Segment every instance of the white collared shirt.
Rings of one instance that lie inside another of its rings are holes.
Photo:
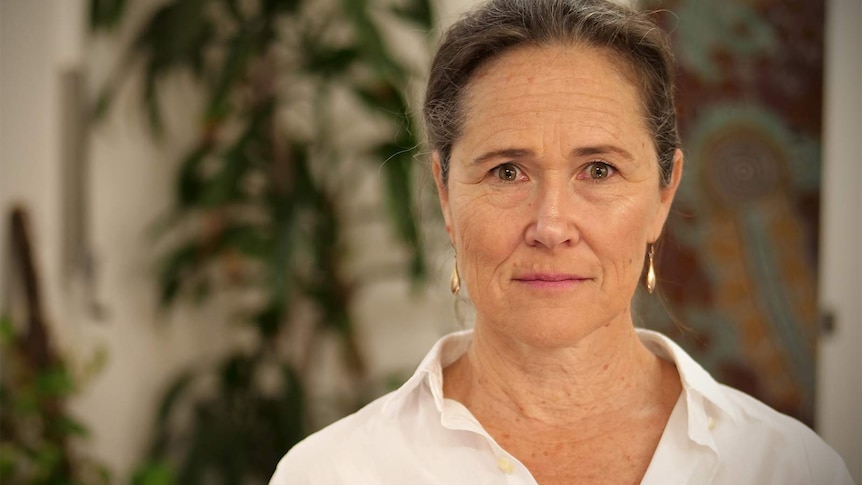
[[[537,484],[527,468],[495,442],[465,406],[443,396],[443,368],[465,353],[472,337],[472,330],[449,334],[437,342],[413,375],[403,386],[305,439],[289,451],[279,464],[269,485],[416,485]],[[721,485],[852,485],[853,481],[842,459],[811,430],[797,420],[777,412],[744,393],[718,383],[674,342],[657,332],[638,329],[639,338],[655,354],[675,364],[680,375],[683,391],[671,414],[654,455],[642,481],[643,485],[704,484]]]

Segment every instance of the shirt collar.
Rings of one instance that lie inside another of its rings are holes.
[[[395,403],[403,400],[419,386],[427,382],[437,409],[442,412],[443,406],[443,369],[468,351],[474,330],[470,329],[451,333],[439,339],[419,364],[416,371],[402,386],[389,396],[383,408],[384,413]]]
[[[661,333],[652,330],[642,329],[637,329],[638,335],[644,345],[655,354],[675,364],[680,375],[683,386],[686,391],[692,391],[701,395],[713,406],[734,419],[740,419],[738,410],[728,398],[723,386],[719,383],[675,342]]]
[[[687,413],[687,430],[689,438],[700,445],[705,446],[717,453],[717,446],[712,430],[716,425],[718,420],[729,419],[733,421],[740,419],[739,411],[732,404],[722,386],[677,344],[662,334],[648,329],[637,329],[638,336],[643,344],[656,355],[674,363],[680,376]]]
[[[721,385],[704,369],[689,356],[679,345],[660,333],[645,329],[636,329],[638,335],[643,344],[655,354],[675,364],[680,376],[688,413],[688,428],[689,436],[693,441],[716,450],[716,446],[711,431],[716,419],[727,417],[734,420],[740,419],[739,412],[728,399]],[[419,365],[416,371],[406,383],[388,397],[383,409],[385,413],[395,402],[401,401],[426,381],[437,409],[442,412],[444,400],[443,391],[443,369],[466,352],[472,339],[473,330],[464,330],[449,334],[438,340]]]

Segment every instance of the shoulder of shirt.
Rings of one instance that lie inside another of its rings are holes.
[[[399,388],[371,402],[355,413],[345,417],[312,434],[297,444],[281,459],[269,485],[303,484],[326,485],[341,483],[338,474],[349,461],[362,460],[363,453],[373,453],[375,440],[378,434],[393,425],[392,416],[410,399],[414,392],[426,379],[441,381],[436,384],[442,389],[441,356],[445,346],[453,344],[464,348],[472,332],[468,330],[452,333],[441,338],[430,350],[411,377]],[[433,388],[435,384],[431,384],[428,389]]]
[[[747,393],[718,382],[677,344],[663,334],[649,330],[637,329],[642,341],[655,352],[657,347],[676,363],[687,391],[700,394],[712,409],[729,419],[738,440],[724,443],[725,447],[743,443],[755,435],[762,439],[765,445],[781,451],[781,456],[794,466],[801,466],[806,463],[814,483],[852,483],[843,460],[824,440],[805,424],[770,407]]]
[[[354,456],[357,452],[362,450],[362,442],[369,428],[378,417],[383,418],[383,410],[387,400],[394,392],[375,400],[358,411],[339,420],[310,435],[292,447],[280,461],[269,485],[305,484],[326,485],[341,483],[332,464]]]
[[[797,419],[780,412],[751,396],[741,391],[719,383],[732,406],[736,407],[742,419],[734,425],[733,434],[737,437],[723,445],[728,446],[742,446],[747,449],[752,437],[758,437],[761,444],[759,451],[751,450],[757,454],[770,454],[773,466],[780,466],[797,471],[801,483],[809,483],[843,485],[852,485],[853,481],[841,456],[833,449],[812,429]]]
[[[676,343],[663,334],[651,330],[637,329],[638,335],[648,348],[665,358],[669,359],[676,365],[686,392],[693,392],[703,397],[707,405],[740,424],[754,422],[762,423],[766,428],[773,428],[777,431],[817,436],[812,430],[796,419],[779,412],[744,392],[718,382]]]
[[[810,483],[835,484],[853,484],[852,480],[841,456],[824,441],[814,430],[795,418],[780,412],[751,396],[741,391],[723,384],[719,384],[733,406],[736,406],[743,418],[738,425],[738,433],[740,442],[756,435],[763,436],[764,446],[776,450],[781,450],[778,454],[786,461],[786,465],[808,471]]]

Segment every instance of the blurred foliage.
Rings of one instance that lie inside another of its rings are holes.
[[[396,22],[414,31],[430,32],[433,23],[430,0],[407,0],[385,3],[375,0],[170,0],[159,4],[148,16],[95,103],[95,116],[102,117],[129,75],[142,74],[140,97],[156,138],[165,132],[163,89],[175,73],[191,74],[205,100],[197,136],[178,166],[172,211],[160,222],[159,239],[171,248],[159,259],[160,302],[167,308],[180,301],[203,305],[239,290],[255,295],[255,304],[237,304],[236,311],[257,335],[255,347],[228,355],[215,365],[192,369],[177,378],[166,394],[159,410],[150,454],[133,478],[135,485],[266,483],[282,454],[309,432],[308,372],[321,339],[335,338],[340,344],[343,367],[356,381],[364,376],[365,366],[350,309],[358,287],[381,274],[349,276],[346,231],[374,211],[385,215],[407,255],[394,274],[421,283],[427,272],[416,215],[414,166],[419,147],[418,130],[405,96],[411,70],[390,52],[379,21]],[[120,0],[91,0],[90,26],[96,35],[115,35],[131,2]],[[380,176],[382,210],[357,208],[357,185],[369,172]],[[383,128],[366,144],[344,143],[342,134],[370,126]],[[283,345],[284,339],[305,339],[298,345]],[[345,413],[359,405],[358,398],[344,406]],[[202,381],[218,383],[201,392]],[[311,327],[310,331],[296,333],[296,327]]]
[[[64,410],[64,402],[78,391],[76,380],[62,360],[52,353],[46,359],[35,359],[25,332],[18,331],[9,317],[1,317],[0,322],[0,416],[0,483],[7,485],[97,485],[109,483],[110,477],[106,468],[80,453],[75,452],[72,440],[87,437],[87,428]]]

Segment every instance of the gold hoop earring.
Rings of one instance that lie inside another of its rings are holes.
[[[453,270],[452,274],[450,278],[450,290],[453,295],[457,295],[459,293],[461,285],[460,276],[458,270],[457,261],[457,257],[453,257]]]
[[[654,258],[655,244],[651,243],[648,251],[649,265],[648,270],[646,278],[646,287],[649,294],[653,293],[656,287],[657,280],[654,265]]]

